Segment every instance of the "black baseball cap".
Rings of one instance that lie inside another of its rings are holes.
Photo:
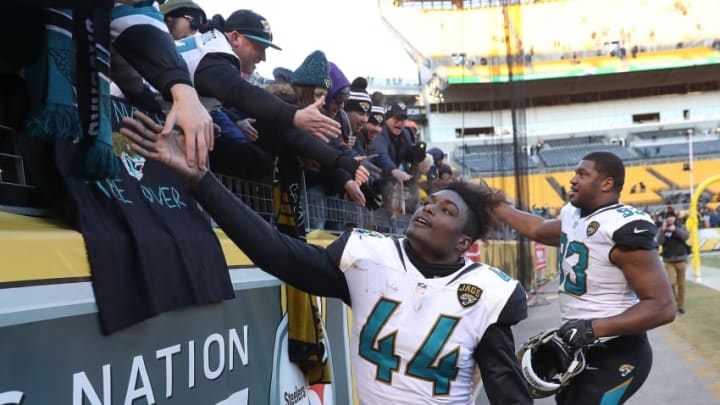
[[[386,119],[393,117],[403,120],[408,119],[407,110],[405,103],[399,102],[395,102],[390,105],[387,109],[385,115]]]
[[[269,22],[262,16],[250,10],[237,10],[228,17],[224,24],[223,31],[228,32],[236,31],[251,39],[281,51],[281,48],[272,42],[273,36]]]

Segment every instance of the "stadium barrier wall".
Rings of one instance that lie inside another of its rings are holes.
[[[327,319],[328,353],[333,372],[332,385],[305,386],[303,374],[287,357],[287,319],[282,304],[282,283],[258,268],[220,231],[216,231],[228,263],[235,298],[215,304],[190,307],[164,313],[109,335],[102,335],[84,245],[80,233],[61,227],[53,220],[0,213],[0,254],[3,258],[0,275],[0,404],[44,404],[103,405],[140,402],[186,405],[209,404],[225,405],[298,403],[346,404],[352,398],[347,347],[347,319],[342,302],[328,299],[322,306]],[[311,235],[309,241],[322,245],[330,243],[335,236]]]

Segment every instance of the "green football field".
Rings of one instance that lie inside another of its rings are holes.
[[[715,368],[720,369],[720,310],[720,291],[689,281],[686,283],[685,306],[687,313],[683,315],[678,315],[675,320],[670,326],[676,333],[683,337],[707,360],[713,364]],[[720,254],[716,253],[702,255],[701,262],[703,267],[708,266],[717,268],[720,272]]]
[[[714,253],[709,253],[701,255],[701,263],[703,266],[707,266],[714,267],[720,269],[720,252],[712,252]]]

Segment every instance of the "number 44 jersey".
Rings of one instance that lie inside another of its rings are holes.
[[[620,248],[649,250],[658,248],[655,241],[656,227],[649,215],[643,211],[624,204],[615,204],[601,208],[581,218],[580,209],[568,204],[562,208],[560,215],[562,230],[559,252],[560,279],[559,286],[560,309],[563,320],[600,318],[614,316],[626,310],[638,301],[636,294],[629,285],[621,269],[611,261],[610,256],[613,249]]]
[[[477,265],[467,261],[463,268],[445,277],[425,278],[411,263],[400,241],[367,231],[354,230],[342,254],[340,266],[345,275],[350,293],[353,315],[351,346],[354,379],[361,404],[472,404],[472,377],[476,362],[473,353],[488,327],[497,322],[499,316],[517,286],[517,282],[498,270],[486,265]]]

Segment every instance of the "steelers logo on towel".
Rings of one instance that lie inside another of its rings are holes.
[[[586,230],[586,235],[589,237],[593,235],[597,231],[600,226],[599,222],[595,221],[592,221],[588,226]]]
[[[483,290],[476,286],[469,284],[464,283],[459,285],[457,292],[457,295],[460,305],[466,308],[471,306],[475,304],[480,298],[482,294]]]

